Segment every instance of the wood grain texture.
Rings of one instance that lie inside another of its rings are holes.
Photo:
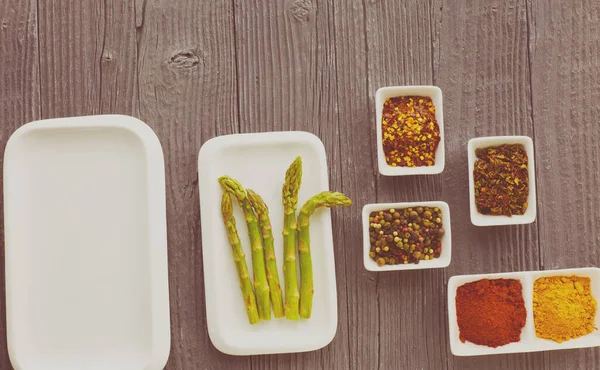
[[[444,289],[446,278],[443,270],[435,270],[382,273],[369,273],[376,281],[377,307],[379,314],[379,337],[378,360],[379,368],[391,368],[395,366],[406,369],[418,363],[427,368],[443,368],[446,364],[445,336],[447,331],[445,310]],[[378,88],[386,86],[411,85],[433,85],[435,73],[433,65],[434,41],[437,37],[432,24],[433,3],[418,0],[401,2],[391,1],[367,1],[366,6],[369,114],[371,129],[375,129],[374,95]],[[411,176],[395,177],[377,176],[377,202],[445,200],[440,197],[442,188],[441,176]],[[403,338],[419,338],[419,341],[407,340],[398,341],[400,327]],[[359,295],[358,299],[366,298]]]
[[[13,131],[23,124],[40,118],[40,94],[38,38],[36,1],[9,0],[0,2],[0,149],[3,153],[7,142]],[[10,364],[7,347],[6,326],[5,290],[3,288],[0,297],[0,369],[10,369]],[[5,280],[4,247],[0,251],[0,285],[4,288]],[[2,218],[0,225],[0,236],[4,246],[4,223]],[[3,209],[3,196],[0,200],[0,210]],[[4,176],[0,172],[0,187]],[[3,155],[0,158],[0,165],[3,165]]]
[[[336,90],[334,29],[331,20],[333,16],[333,3],[325,1],[296,0],[283,2],[261,1],[235,2],[236,57],[238,77],[240,132],[252,132],[298,130],[311,132],[323,138],[330,169],[330,187],[340,189],[342,177],[338,163],[340,155],[340,140],[338,116],[338,104]],[[252,369],[337,368],[349,368],[347,327],[345,321],[339,319],[336,340],[323,350],[310,353],[269,356],[259,356],[252,359]],[[337,253],[336,267],[338,287],[339,317],[347,317],[343,304],[347,299],[343,283],[345,275],[345,262]],[[335,241],[343,239],[343,228],[339,227],[338,215],[343,214],[344,210],[334,210]]]
[[[42,118],[66,117],[109,113],[134,115],[137,107],[136,70],[136,48],[134,1],[116,0],[87,0],[83,1],[49,1],[39,2],[40,60],[42,103]]]
[[[436,76],[437,82],[444,92],[444,106],[446,134],[447,165],[442,177],[444,184],[443,198],[449,202],[452,217],[453,249],[452,263],[446,272],[449,276],[460,274],[528,270],[537,270],[539,266],[539,246],[537,240],[537,223],[525,226],[482,228],[470,224],[468,199],[467,140],[474,137],[497,135],[533,135],[529,80],[527,9],[522,1],[493,1],[473,3],[466,1],[443,7],[441,11],[439,71]],[[534,368],[541,365],[542,354],[513,355],[475,358],[454,357],[448,351],[447,356],[449,367],[458,369],[473,368]]]
[[[342,210],[341,229],[343,233],[336,240],[336,257],[344,259],[345,273],[344,286],[347,296],[345,302],[340,300],[340,310],[347,306],[347,315],[339,318],[340,322],[347,326],[349,366],[340,366],[339,369],[366,369],[379,367],[380,327],[380,317],[376,287],[376,279],[364,269],[362,259],[362,231],[361,210],[364,205],[373,202],[376,195],[376,187],[375,152],[371,150],[376,142],[371,117],[368,110],[369,100],[367,81],[367,63],[365,9],[363,4],[350,1],[336,1],[334,5],[334,22],[336,62],[338,120],[341,150],[340,162],[336,165],[341,168],[342,182],[341,190],[353,199],[353,206]]]
[[[166,369],[181,369],[250,368],[250,358],[227,356],[220,353],[211,345],[207,331],[205,309],[197,177],[197,157],[201,143],[215,136],[234,132],[237,128],[237,103],[232,4],[229,0],[208,2],[160,0],[144,2],[137,10],[139,104],[139,117],[154,129],[162,143],[165,159],[167,190],[167,207],[170,299],[171,303],[171,355]]]
[[[600,262],[598,247],[600,235],[597,229],[600,201],[598,187],[600,168],[600,130],[598,124],[600,89],[600,30],[599,21],[600,3],[592,1],[584,1],[567,4],[548,1],[531,1],[529,5],[530,45],[532,79],[533,119],[535,123],[535,148],[536,152],[539,214],[539,240],[541,248],[540,267],[546,269],[592,266],[598,266]],[[600,348],[590,349],[544,353],[545,364],[552,368],[596,368],[600,360]],[[571,227],[565,223],[570,214],[577,220]]]
[[[41,118],[108,113],[131,114],[147,122],[158,134],[165,154],[166,168],[172,347],[167,369],[498,369],[586,369],[598,367],[600,349],[464,358],[450,355],[446,300],[447,278],[457,274],[594,266],[600,263],[596,247],[600,239],[595,223],[599,215],[600,197],[595,188],[600,178],[600,131],[597,120],[600,90],[600,3],[588,0],[571,3],[548,0],[422,1],[362,0],[251,0],[247,1],[141,0],[27,1],[7,0],[0,2],[0,147],[4,148],[11,133],[23,123]],[[196,166],[200,144],[220,134],[301,129],[318,135],[326,146],[331,188],[351,195],[355,206],[333,211],[339,315],[338,330],[334,341],[324,349],[309,353],[246,357],[221,355],[209,341],[206,324]],[[442,175],[393,178],[380,177],[376,170],[374,93],[380,86],[434,83],[443,89],[446,167]],[[363,270],[361,208],[369,202],[444,200],[449,203],[452,217],[453,261],[447,269],[409,272],[373,273]],[[538,222],[527,226],[479,228],[470,224],[468,202],[467,141],[471,137],[515,134],[533,136],[537,160]],[[4,335],[0,335],[0,369],[10,368]],[[0,332],[6,331],[4,304],[0,305]],[[575,222],[565,223],[565,214],[574,214]]]

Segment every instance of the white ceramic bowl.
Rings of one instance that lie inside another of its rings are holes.
[[[451,225],[449,207],[446,202],[438,201],[429,201],[427,202],[395,203],[390,203],[368,204],[363,207],[362,215],[363,231],[363,258],[365,269],[378,272],[383,271],[411,270],[447,267],[450,263],[451,259]],[[437,207],[441,210],[442,216],[442,224],[446,234],[442,237],[441,252],[440,257],[430,260],[423,260],[416,264],[412,263],[406,264],[389,265],[379,266],[369,255],[370,250],[369,219],[371,212],[388,209],[401,209],[418,206]]]
[[[534,222],[536,218],[537,209],[536,205],[535,166],[533,141],[530,137],[524,136],[494,136],[470,139],[468,143],[469,192],[470,196],[470,214],[471,222],[477,226],[492,226],[505,225],[528,224]],[[526,151],[528,158],[529,189],[528,206],[526,212],[522,215],[513,215],[512,217],[480,214],[477,210],[475,200],[473,171],[475,162],[477,159],[475,152],[478,148],[483,148],[502,145],[503,144],[519,144],[523,145]]]
[[[443,112],[442,92],[440,88],[436,86],[395,86],[391,87],[383,87],[377,90],[375,97],[376,111],[377,152],[378,156],[378,167],[380,174],[387,176],[420,175],[429,174],[438,174],[443,171],[445,164],[444,137]],[[430,97],[435,108],[435,115],[440,131],[440,141],[435,156],[435,166],[408,167],[397,167],[389,166],[386,161],[383,149],[382,136],[382,114],[385,101],[389,98],[400,96],[423,96]]]
[[[535,331],[532,305],[533,301],[533,286],[536,279],[548,276],[573,276],[590,277],[592,295],[596,300],[600,300],[600,268],[579,268],[573,269],[539,271],[470,275],[452,276],[448,282],[448,306],[449,332],[451,352],[457,356],[471,356],[495,354],[517,353],[578,348],[583,348],[600,346],[600,331],[596,330],[587,335],[560,343],[536,337]],[[459,338],[456,310],[456,289],[463,284],[483,279],[501,279],[519,279],[523,286],[523,295],[527,316],[525,325],[521,333],[521,341],[494,348],[475,344],[468,342],[462,343]],[[596,311],[595,328],[600,327],[600,312]]]

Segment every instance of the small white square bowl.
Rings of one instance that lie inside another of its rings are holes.
[[[363,260],[365,269],[369,271],[373,271],[377,272],[382,271],[414,270],[420,269],[441,268],[449,266],[451,259],[451,224],[449,207],[447,203],[442,201],[430,201],[426,202],[394,203],[388,203],[368,204],[363,207],[362,215],[363,233]],[[418,206],[427,207],[437,207],[441,210],[442,218],[442,223],[445,233],[442,238],[440,257],[432,260],[423,260],[416,264],[412,263],[406,264],[389,265],[379,266],[369,255],[370,250],[369,219],[371,212],[388,209],[401,209]]]
[[[526,136],[493,136],[489,137],[482,137],[469,140],[468,145],[469,188],[470,200],[470,214],[471,222],[476,226],[491,226],[506,225],[529,224],[535,221],[537,212],[534,152],[533,142],[531,138]],[[502,145],[503,144],[519,144],[523,145],[526,151],[528,159],[529,188],[528,205],[526,212],[522,215],[511,215],[513,217],[492,215],[484,215],[479,213],[476,208],[474,186],[474,178],[473,174],[475,162],[477,158],[475,153],[477,149]]]
[[[443,109],[442,92],[440,88],[436,86],[393,86],[391,87],[383,87],[377,90],[375,97],[376,111],[377,152],[378,156],[378,168],[381,175],[388,176],[421,175],[430,174],[438,174],[443,171],[445,164],[444,135],[443,116]],[[394,167],[387,164],[383,149],[382,136],[382,116],[384,103],[388,98],[401,96],[421,96],[430,97],[435,108],[435,117],[439,126],[440,134],[440,141],[435,156],[435,166],[406,167]]]

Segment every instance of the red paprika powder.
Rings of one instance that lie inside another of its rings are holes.
[[[456,309],[459,332],[459,339],[463,342],[468,341],[475,344],[496,347],[519,341],[522,329],[526,321],[526,311],[522,291],[522,285],[519,280],[511,279],[483,279],[478,281],[465,284],[457,288],[456,301]]]

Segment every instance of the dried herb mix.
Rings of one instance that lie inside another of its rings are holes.
[[[435,165],[435,154],[440,141],[440,130],[435,115],[435,108],[430,97],[420,96],[403,96],[388,98],[384,104],[382,118],[382,143],[387,164],[391,166],[410,167],[431,166]]]
[[[476,150],[477,161],[475,161],[473,174],[474,178],[475,201],[478,212],[485,215],[503,215],[507,216],[522,215],[526,212],[528,205],[527,201],[529,192],[528,158],[525,148],[519,144],[506,144],[496,147],[481,148]]]
[[[440,257],[441,251],[441,241],[444,233],[441,210],[436,207],[413,207],[402,209],[390,209],[372,212],[369,217],[370,251],[369,255],[380,266],[387,264],[393,265],[398,264],[418,263],[423,260],[429,260]]]
[[[483,279],[478,281],[467,283],[457,288],[456,296],[456,311],[459,330],[459,338],[463,343],[467,341],[475,344],[496,347],[520,341],[520,335],[526,321],[526,311],[522,291],[522,285],[519,280],[511,279]]]

